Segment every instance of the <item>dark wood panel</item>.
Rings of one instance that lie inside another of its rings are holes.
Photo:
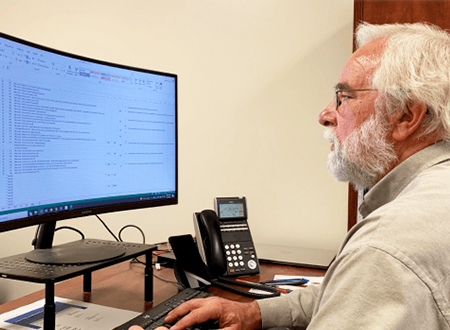
[[[361,21],[364,21],[375,24],[396,23],[403,23],[426,22],[437,25],[444,29],[450,29],[450,0],[429,0],[425,1],[397,0],[354,0],[354,30]],[[358,196],[352,185],[349,185],[348,216],[348,230],[357,222],[357,214]]]
[[[354,188],[353,184],[349,184],[348,191],[348,230],[349,230],[357,223],[358,211],[358,194]]]
[[[362,2],[362,15],[361,20],[376,24],[393,23],[429,22],[440,26],[443,28],[450,28],[450,22],[449,18],[450,8],[450,1],[436,1],[432,0],[424,1],[394,1],[366,0]]]

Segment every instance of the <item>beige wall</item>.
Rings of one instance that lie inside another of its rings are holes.
[[[213,198],[217,196],[247,196],[249,220],[256,246],[260,243],[327,249],[337,249],[346,231],[347,184],[335,182],[326,169],[326,156],[331,146],[322,139],[322,129],[317,121],[318,114],[332,99],[333,87],[352,49],[353,0],[67,0],[63,1],[47,0],[21,1],[0,0],[0,31],[52,47],[90,57],[139,67],[176,73],[179,77],[179,206],[168,207],[101,215],[116,234],[123,225],[134,224],[144,229],[148,243],[163,242],[171,235],[193,233],[192,212],[213,207]],[[0,257],[29,250],[35,228],[0,234]],[[0,279],[0,303],[44,287],[8,280]],[[88,237],[111,239],[95,217],[66,221],[66,224],[79,227]],[[58,233],[56,243],[76,239],[76,233]],[[129,228],[123,238],[140,242],[140,234]]]

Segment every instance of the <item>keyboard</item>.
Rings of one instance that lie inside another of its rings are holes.
[[[113,329],[116,330],[128,330],[133,325],[138,325],[147,330],[152,330],[161,326],[170,327],[171,325],[164,322],[165,317],[169,312],[182,303],[191,299],[204,298],[212,296],[206,292],[190,288],[188,288],[181,291],[175,295],[163,302],[138,316]],[[218,325],[216,321],[212,321],[204,324],[195,325],[192,329],[217,329]]]

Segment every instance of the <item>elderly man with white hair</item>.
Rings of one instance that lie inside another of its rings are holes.
[[[238,303],[215,297],[190,301],[181,305],[166,317],[166,322],[170,324],[178,320],[170,329],[177,330],[211,319],[219,320],[220,329],[263,329],[280,326],[298,329],[341,329],[350,330],[373,329],[450,329],[450,35],[436,27],[422,23],[409,24],[371,25],[363,22],[356,31],[358,49],[348,60],[335,87],[334,100],[319,114],[319,121],[325,128],[325,137],[332,144],[327,166],[338,181],[349,181],[359,188],[368,190],[360,207],[363,219],[350,230],[325,276],[323,283],[318,286],[311,285],[284,296],[247,303]]]

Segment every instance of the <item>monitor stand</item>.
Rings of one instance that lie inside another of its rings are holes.
[[[91,239],[85,239],[52,247],[53,239],[56,223],[53,222],[39,229],[35,253],[28,254],[24,253],[8,257],[0,258],[0,277],[45,284],[45,301],[43,313],[43,330],[56,330],[56,319],[55,284],[62,281],[78,276],[83,275],[83,283],[84,301],[90,301],[91,292],[92,272],[145,254],[146,260],[152,261],[152,252],[157,249],[157,245],[151,245]],[[153,299],[153,273],[152,262],[145,264],[144,291],[145,309],[149,308]],[[44,251],[42,260],[39,256],[36,263],[28,261],[36,258],[32,254],[39,254]],[[86,256],[96,249],[100,254],[94,257]],[[111,248],[111,246],[119,246],[119,250]],[[114,252],[121,255],[113,258]],[[82,245],[88,246],[83,249]],[[67,264],[73,262],[77,264]]]
[[[56,221],[52,221],[40,225],[35,244],[35,250],[29,252],[24,258],[29,261],[42,264],[57,265],[80,265],[105,261],[119,257],[125,254],[125,250],[119,246],[108,244],[89,244],[89,241],[80,240],[73,243],[69,247],[66,245],[57,246],[53,247],[53,241],[56,225]]]

